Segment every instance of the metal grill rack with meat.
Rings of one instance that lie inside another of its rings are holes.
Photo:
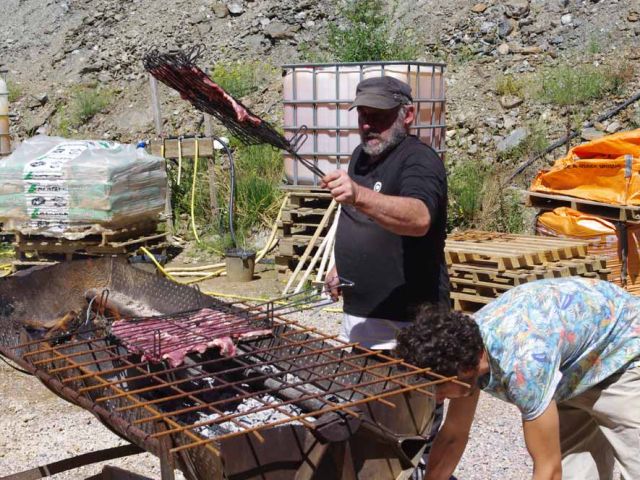
[[[406,479],[420,457],[433,410],[432,387],[438,383],[457,380],[440,376],[314,330],[264,308],[246,307],[219,302],[190,288],[179,285],[135,269],[111,258],[58,265],[0,283],[0,352],[34,374],[58,395],[91,411],[111,429],[134,444],[160,457],[164,479],[171,479],[173,466],[180,468],[188,479]],[[225,356],[216,348],[190,351],[177,363],[148,358],[149,349],[134,347],[136,335],[117,337],[118,325],[134,326],[161,320],[156,315],[139,322],[110,323],[116,303],[131,310],[140,304],[157,313],[169,325],[192,321],[196,318],[241,318],[249,328],[262,327],[260,334],[236,340],[234,356]],[[27,339],[23,326],[70,311],[87,312],[86,291],[101,292],[109,289],[111,301],[104,294],[94,299],[87,324],[84,318],[53,336],[32,333]]]
[[[202,54],[203,46],[197,46],[187,51],[180,50],[162,53],[157,50],[151,50],[144,56],[143,63],[146,70],[154,77],[180,93],[181,98],[188,101],[199,110],[215,117],[235,136],[248,144],[265,143],[288,152],[316,175],[323,178],[324,174],[312,161],[297,154],[297,150],[307,138],[306,127],[302,127],[289,141],[269,124],[255,115],[239,101],[235,99],[221,87],[212,81],[195,63]]]

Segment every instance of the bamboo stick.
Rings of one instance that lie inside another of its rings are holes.
[[[322,231],[325,227],[337,205],[337,204],[334,198],[326,211],[309,243],[290,278],[285,287],[282,293],[286,294],[296,278],[302,269],[314,246],[320,236]]]
[[[305,282],[315,267],[317,262],[320,257],[328,247],[335,235],[337,224],[334,220],[329,231],[323,240],[309,264],[306,270],[294,291],[295,294],[301,291],[303,287]]]
[[[325,272],[325,269],[330,258],[331,253],[333,252],[333,248],[335,244],[335,232],[334,235],[329,243],[325,249],[321,261],[316,277],[316,282],[322,281],[323,277],[323,272]],[[338,206],[334,219],[332,229],[334,224],[335,226],[337,232],[337,225],[340,215],[341,210],[341,206]]]

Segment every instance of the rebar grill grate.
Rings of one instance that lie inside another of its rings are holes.
[[[396,406],[386,398],[410,391],[431,397],[428,387],[447,381],[456,381],[404,363],[400,360],[358,347],[286,319],[275,317],[273,321],[274,336],[255,342],[240,343],[235,357],[222,357],[210,353],[194,358],[177,367],[155,366],[126,351],[110,335],[94,337],[96,331],[86,330],[71,338],[36,340],[12,347],[13,353],[36,371],[55,378],[65,387],[135,426],[145,431],[145,426],[164,422],[165,428],[152,434],[149,438],[180,437],[172,453],[200,446],[216,451],[215,442],[228,438],[250,434],[262,442],[261,429],[297,422],[312,430],[316,427],[315,421],[324,414],[334,412],[354,417],[360,416],[359,407],[371,402],[378,402],[392,409]],[[253,401],[248,407],[239,410],[237,405],[247,400]],[[256,415],[259,420],[249,423],[245,420]]]

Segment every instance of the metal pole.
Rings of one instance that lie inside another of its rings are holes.
[[[9,94],[6,79],[7,70],[0,70],[0,157],[8,155],[11,153],[11,146],[9,130]]]
[[[149,78],[151,93],[151,101],[153,113],[154,122],[157,136],[162,138],[162,121],[160,105],[158,93],[158,87],[156,78],[149,74]]]
[[[219,217],[219,211],[217,197],[217,191],[215,169],[214,171],[216,151],[214,147],[213,130],[211,119],[211,115],[204,113],[204,124],[205,136],[212,141],[212,152],[211,157],[207,161],[208,180],[209,186],[210,208],[212,216],[212,221],[217,224]]]

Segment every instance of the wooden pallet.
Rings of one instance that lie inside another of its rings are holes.
[[[282,238],[281,237],[279,244],[279,251],[281,255],[296,259],[301,255],[308,244],[313,234],[296,234]],[[318,236],[318,242],[322,242],[324,235]]]
[[[552,210],[559,207],[569,207],[580,212],[616,221],[640,221],[640,207],[624,205],[615,205],[567,196],[562,195],[548,194],[537,192],[525,191],[525,202],[526,206],[538,208],[542,210]]]
[[[495,297],[482,297],[477,295],[461,292],[451,291],[450,296],[453,302],[453,309],[467,313],[472,313],[477,311],[495,299]]]
[[[70,260],[78,256],[123,255],[129,254],[142,246],[152,248],[166,248],[168,245],[166,232],[157,232],[157,225],[152,226],[147,224],[115,230],[108,230],[95,235],[90,235],[78,240],[70,240],[62,238],[55,238],[36,235],[24,235],[20,233],[15,233],[14,247],[16,256],[16,264],[39,261],[44,262]]]
[[[589,257],[585,259],[565,260],[531,268],[505,272],[498,272],[484,268],[465,268],[465,265],[452,265],[449,270],[451,283],[455,290],[459,290],[455,287],[491,290],[497,292],[503,292],[516,286],[533,281],[552,278],[579,276],[590,278],[598,278],[607,280],[611,270],[606,267],[606,260],[602,257]]]
[[[456,263],[475,263],[493,266],[499,271],[511,270],[549,263],[565,259],[586,257],[588,244],[574,241],[554,239],[552,241],[540,240],[544,237],[509,235],[484,239],[455,240],[462,237],[447,238],[445,249],[445,258],[448,265]]]
[[[608,267],[604,256],[588,255],[588,243],[569,239],[472,231],[451,235],[446,242],[445,252],[450,278],[452,303],[455,309],[467,312],[474,312],[510,289],[522,284],[541,279],[577,276],[607,280],[612,270]]]

